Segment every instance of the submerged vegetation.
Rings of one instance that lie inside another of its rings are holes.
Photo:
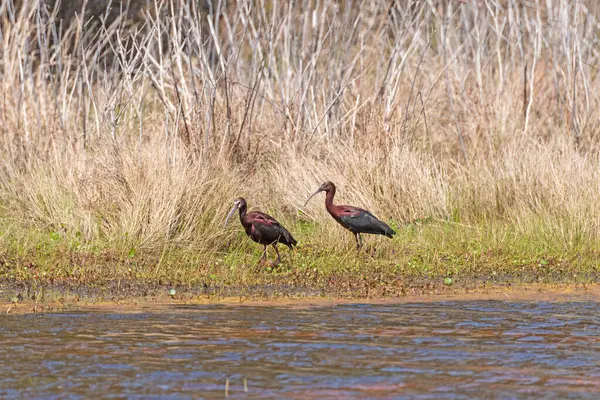
[[[470,0],[462,1],[310,1],[288,2],[240,0],[236,2],[158,2],[118,14],[60,13],[48,6],[53,2],[0,0],[0,279],[4,282],[103,286],[121,282],[212,288],[292,287],[360,295],[395,295],[439,285],[466,282],[596,282],[600,249],[600,194],[599,87],[600,25],[595,2]],[[244,236],[240,226],[222,228],[232,200],[240,196],[282,222],[300,243],[296,251],[283,253],[280,266],[256,266],[262,250]],[[340,203],[366,207],[399,233],[391,239],[370,236],[363,254],[356,256],[352,237],[329,218],[321,201],[303,202],[326,179],[340,187]]]

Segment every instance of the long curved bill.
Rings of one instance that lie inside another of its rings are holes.
[[[321,189],[319,189],[311,195],[306,201],[304,207],[305,205],[305,208],[308,203],[313,197],[321,192]]]
[[[233,215],[237,209],[238,208],[238,204],[234,204],[234,205],[228,214],[225,221],[224,226],[225,227],[226,227],[229,220]]]

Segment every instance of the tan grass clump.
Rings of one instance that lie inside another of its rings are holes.
[[[547,235],[568,246],[573,240],[598,240],[599,213],[596,199],[600,189],[598,129],[600,119],[597,71],[600,23],[586,3],[500,1],[430,2],[361,1],[354,5],[330,0],[318,4],[240,1],[199,13],[193,2],[182,2],[177,9],[158,1],[164,9],[136,13],[136,24],[108,24],[96,18],[97,31],[89,32],[83,19],[60,20],[39,1],[24,2],[15,14],[12,0],[0,0],[0,126],[0,203],[4,219],[25,229],[49,230],[92,243],[153,249],[184,247],[210,252],[220,250],[233,236],[220,226],[232,199],[244,195],[252,208],[264,209],[288,224],[300,219],[325,223],[327,216],[319,199],[304,209],[304,199],[326,179],[339,185],[339,202],[361,206],[398,225],[418,217],[478,226],[509,223],[522,235]],[[333,236],[329,227],[315,233],[322,242]]]

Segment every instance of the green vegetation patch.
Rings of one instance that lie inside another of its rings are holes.
[[[210,251],[172,246],[161,249],[139,249],[106,243],[83,243],[77,238],[40,230],[13,231],[8,236],[6,225],[2,234],[2,252],[0,256],[0,282],[13,290],[4,290],[5,297],[36,295],[43,288],[101,294],[105,296],[125,298],[167,292],[173,289],[178,296],[199,294],[220,295],[238,295],[268,298],[289,295],[312,296],[329,295],[349,298],[388,297],[458,290],[468,290],[515,284],[593,283],[598,281],[598,249],[594,243],[580,243],[569,249],[543,235],[534,236],[517,232],[511,225],[473,226],[441,221],[425,221],[396,227],[399,233],[391,240],[365,234],[365,249],[357,255],[351,235],[340,229],[336,241],[323,236],[316,225],[304,222],[292,225],[300,244],[294,252],[281,248],[282,262],[278,265],[273,264],[274,252],[269,250],[269,262],[259,263],[262,247],[254,244],[239,231],[221,248]]]

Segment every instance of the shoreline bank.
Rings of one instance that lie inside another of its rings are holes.
[[[189,290],[177,289],[173,292],[166,287],[124,288],[119,292],[110,289],[85,286],[74,287],[51,285],[34,289],[25,287],[22,282],[7,283],[0,284],[0,314],[14,314],[48,313],[74,311],[129,312],[143,312],[163,310],[176,305],[199,306],[215,305],[222,306],[291,307],[307,308],[348,304],[394,304],[427,302],[485,301],[485,300],[508,301],[543,301],[552,302],[575,301],[587,301],[600,302],[600,283],[546,283],[542,284],[518,283],[473,286],[469,288],[462,286],[451,287],[433,286],[402,295],[392,296],[351,296],[331,291],[302,290],[290,287],[286,293],[280,288],[266,287],[241,290],[236,294],[230,287],[228,292]]]

